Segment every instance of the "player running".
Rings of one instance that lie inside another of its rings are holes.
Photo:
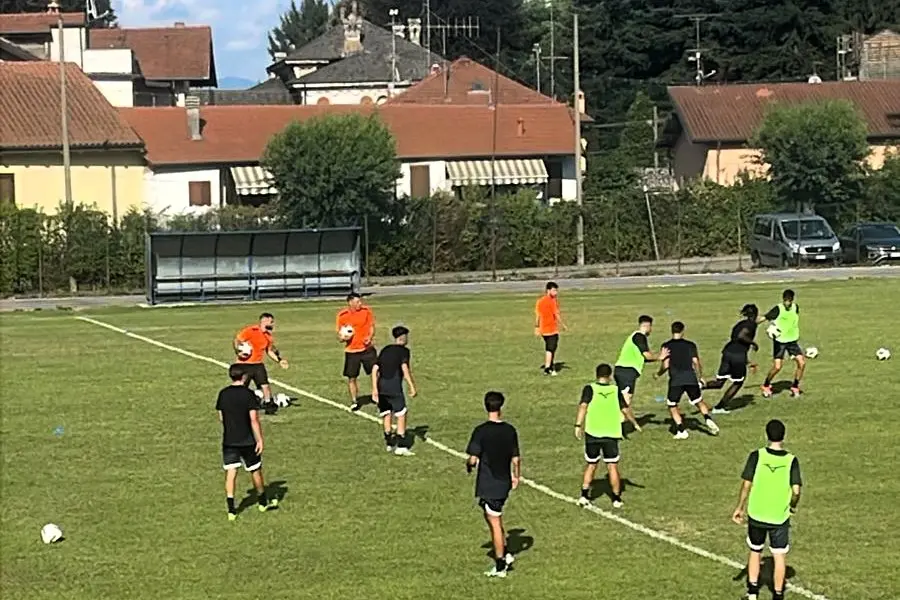
[[[222,446],[223,458],[223,467],[226,473],[225,484],[226,497],[229,521],[235,521],[237,517],[234,497],[238,470],[242,463],[246,471],[250,473],[253,483],[258,495],[258,508],[261,513],[273,509],[279,504],[276,498],[268,499],[265,490],[265,484],[262,471],[263,438],[258,413],[259,406],[257,396],[245,386],[248,376],[240,365],[234,364],[229,369],[231,384],[220,391],[217,398],[216,409],[223,428]]]
[[[677,429],[673,439],[680,440],[686,439],[690,436],[684,424],[683,417],[678,407],[681,397],[686,394],[691,405],[697,407],[703,417],[708,430],[714,435],[718,435],[720,429],[713,419],[709,408],[702,398],[701,388],[702,382],[702,366],[696,344],[684,338],[685,325],[680,320],[671,324],[672,338],[663,344],[662,348],[669,350],[668,355],[661,362],[657,377],[661,376],[668,370],[669,378],[666,404]]]
[[[372,370],[372,397],[383,420],[385,445],[387,451],[399,456],[410,456],[415,455],[409,448],[406,432],[406,419],[408,408],[404,395],[403,384],[405,380],[410,398],[415,397],[417,393],[410,368],[410,352],[407,346],[409,329],[403,326],[395,326],[391,332],[394,342],[382,349]],[[396,436],[392,432],[392,418],[396,419]]]
[[[763,396],[767,398],[772,397],[773,393],[771,384],[782,368],[785,353],[796,361],[796,367],[790,391],[792,397],[799,397],[801,393],[800,384],[805,370],[806,360],[799,342],[800,337],[799,316],[799,307],[795,302],[795,294],[793,290],[788,289],[783,292],[782,304],[774,306],[764,317],[758,318],[758,322],[770,321],[779,330],[773,341],[773,365],[761,387]]]
[[[780,420],[770,420],[766,426],[768,446],[752,452],[747,459],[742,475],[742,481],[738,503],[732,515],[732,520],[739,525],[743,524],[745,513],[748,518],[747,544],[749,548],[747,594],[748,600],[757,600],[760,588],[759,579],[761,567],[761,557],[767,538],[774,562],[773,600],[784,600],[786,573],[786,555],[790,548],[790,518],[795,512],[800,499],[802,482],[798,458],[784,450],[785,426]]]
[[[554,360],[558,348],[560,328],[567,329],[562,321],[558,298],[558,284],[551,281],[545,285],[545,294],[536,302],[535,311],[535,335],[542,337],[544,342],[545,356],[543,367],[544,374],[554,376],[558,374]]]
[[[620,459],[619,440],[623,437],[618,388],[611,380],[613,371],[609,364],[601,364],[596,367],[596,381],[585,386],[582,391],[577,413],[575,427],[575,437],[580,440],[584,438],[584,457],[587,464],[583,476],[581,495],[577,503],[581,506],[591,505],[590,490],[600,459],[606,464],[613,507],[618,508],[623,506],[621,495],[621,481],[618,469],[618,463]]]
[[[489,529],[495,556],[495,566],[484,574],[490,577],[506,577],[508,566],[514,562],[514,556],[506,550],[506,540],[502,517],[503,507],[511,491],[517,488],[521,475],[521,462],[517,431],[511,424],[503,421],[501,410],[505,400],[502,393],[491,391],[484,396],[484,405],[489,418],[473,430],[466,451],[468,456],[466,466],[469,473],[477,467],[476,489],[475,493]]]
[[[363,304],[360,294],[353,292],[347,296],[347,307],[338,313],[336,321],[336,330],[339,340],[345,344],[345,353],[343,375],[347,378],[349,395],[351,399],[351,410],[356,411],[360,409],[361,405],[358,401],[359,390],[358,377],[362,368],[366,375],[370,375],[377,359],[377,352],[374,346],[375,326],[375,318],[371,309]],[[341,339],[340,330],[346,326],[352,327],[353,333],[349,339]]]
[[[267,372],[264,361],[267,356],[278,363],[281,368],[285,369],[289,367],[288,361],[283,358],[274,344],[273,332],[276,318],[270,313],[266,312],[260,315],[258,324],[245,327],[236,335],[233,344],[237,360],[236,366],[240,367],[240,372],[246,375],[245,383],[248,387],[252,380],[257,390],[261,390],[263,395],[263,404],[266,414],[273,414],[278,410],[273,400]]]
[[[652,331],[653,318],[647,315],[641,315],[638,320],[639,327],[625,341],[621,349],[614,368],[614,378],[619,391],[621,411],[637,432],[642,431],[631,407],[637,381],[641,374],[646,362],[653,362],[665,359],[668,355],[668,350],[662,348],[659,354],[652,353],[649,346],[649,336]]]
[[[749,360],[749,352],[752,348],[758,352],[759,348],[755,341],[755,337],[758,326],[758,307],[754,304],[745,304],[739,313],[744,318],[734,325],[731,331],[730,339],[723,348],[716,380],[704,383],[706,389],[722,389],[726,382],[730,380],[730,385],[712,411],[715,414],[728,414],[728,404],[743,386],[746,379],[748,366],[755,371],[757,365]]]

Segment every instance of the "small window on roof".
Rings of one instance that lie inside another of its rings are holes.
[[[472,82],[471,89],[473,91],[484,91],[485,89],[484,85],[481,81],[477,80]]]

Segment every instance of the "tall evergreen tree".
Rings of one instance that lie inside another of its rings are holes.
[[[299,8],[294,0],[291,0],[290,6],[280,18],[280,23],[268,34],[268,51],[273,60],[276,52],[290,53],[292,49],[300,48],[307,43],[325,33],[329,24],[329,7],[325,0],[303,0]]]

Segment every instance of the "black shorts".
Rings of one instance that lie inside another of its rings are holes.
[[[268,374],[265,365],[262,363],[237,363],[243,373],[247,378],[246,385],[249,386],[252,381],[258,390],[261,386],[269,384]]]
[[[362,368],[366,375],[370,375],[377,360],[377,352],[374,347],[368,349],[360,352],[346,352],[344,361],[343,374],[346,378],[354,379],[358,377]]]
[[[501,516],[507,498],[492,499],[482,498],[478,498],[478,504],[488,516]]]
[[[258,470],[261,466],[261,457],[255,452],[255,446],[231,446],[223,445],[222,451],[223,455],[223,469],[228,470],[237,469],[243,464],[246,471],[250,472]]]
[[[636,388],[636,384],[640,374],[633,368],[616,366],[614,369],[614,379],[619,392],[619,403],[621,408],[625,408],[628,404],[623,394],[628,393],[633,397]]]
[[[670,383],[668,389],[666,402],[668,407],[673,407],[677,406],[682,396],[686,394],[691,405],[698,405],[702,400],[702,393],[699,384],[681,385],[674,385]]]
[[[544,341],[545,351],[548,352],[555,353],[558,348],[559,338],[559,334],[555,334],[551,335],[546,335],[542,336]]]
[[[750,519],[748,525],[748,530],[746,542],[751,551],[756,552],[762,552],[768,538],[770,551],[774,554],[786,554],[790,548],[790,524],[789,520],[780,525],[772,525],[755,521]]]
[[[722,352],[721,360],[717,375],[717,379],[727,379],[733,382],[742,382],[746,379],[747,373],[747,365],[748,361],[746,356],[730,353]]]
[[[618,463],[620,456],[618,439],[605,437],[599,438],[585,434],[585,446],[584,457],[587,463],[596,464],[602,459],[604,463],[611,464]]]
[[[408,409],[405,398],[403,394],[395,395],[388,395],[379,393],[378,410],[381,417],[391,414],[395,416],[404,416],[407,412]]]
[[[773,339],[773,359],[783,359],[786,354],[792,358],[804,354],[802,349],[797,341],[783,343]]]

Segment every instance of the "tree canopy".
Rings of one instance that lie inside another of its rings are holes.
[[[390,215],[394,200],[396,180],[400,175],[394,138],[377,115],[342,114],[326,116],[293,123],[271,139],[267,147],[262,162],[272,175],[280,195],[274,208],[286,227],[334,227],[360,223],[365,215]]]
[[[329,24],[329,4],[324,0],[302,0],[300,7],[296,5],[296,0],[291,0],[290,7],[281,15],[279,25],[272,29],[268,36],[268,52],[273,60],[276,52],[290,53],[293,49],[301,47],[326,32]]]

